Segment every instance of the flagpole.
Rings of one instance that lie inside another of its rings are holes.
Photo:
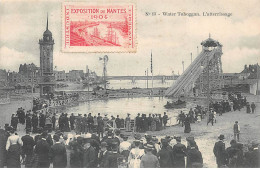
[[[152,80],[152,96],[153,94],[153,71],[152,58],[152,49],[151,51],[151,66]]]
[[[147,90],[148,88],[148,84],[149,86],[148,81],[148,73],[149,75],[148,71],[148,67],[147,69]]]

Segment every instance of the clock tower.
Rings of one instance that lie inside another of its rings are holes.
[[[53,49],[54,41],[52,37],[52,33],[48,30],[48,15],[47,18],[47,23],[46,30],[43,34],[43,38],[39,40],[40,50],[40,74],[41,76],[39,84],[40,88],[40,97],[49,97],[53,96],[55,83],[55,78],[53,72]]]

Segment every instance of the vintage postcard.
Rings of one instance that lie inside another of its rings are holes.
[[[0,0],[0,168],[212,168],[259,168],[260,118],[260,9],[260,0],[102,0]]]
[[[137,47],[136,36],[136,9],[135,4],[131,3],[126,4],[108,3],[103,2],[99,4],[94,5],[89,2],[66,2],[62,4],[62,51],[67,52],[136,52]]]

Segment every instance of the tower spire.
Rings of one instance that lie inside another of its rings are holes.
[[[209,32],[209,38],[211,38],[211,34]]]
[[[48,12],[47,15],[47,21],[46,30],[48,30]]]

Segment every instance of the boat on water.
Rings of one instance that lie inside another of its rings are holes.
[[[173,108],[178,109],[187,107],[186,106],[186,101],[178,100],[174,102],[172,102],[172,103],[167,101],[167,104],[163,106],[167,109],[169,109]]]

